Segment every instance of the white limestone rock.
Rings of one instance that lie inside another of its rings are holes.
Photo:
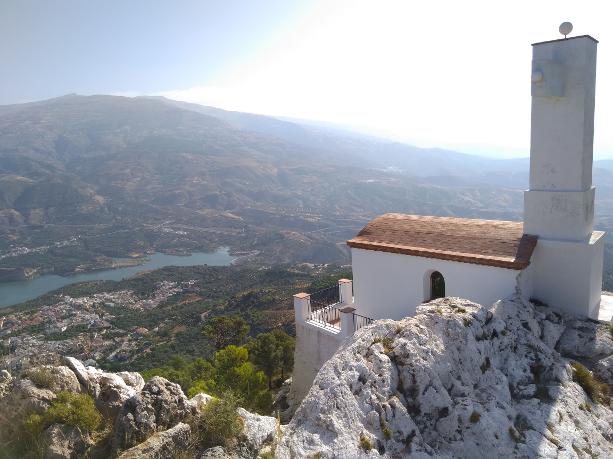
[[[556,346],[556,350],[565,355],[581,359],[587,359],[593,361],[598,360],[613,354],[613,340],[609,331],[603,326],[594,321],[575,319],[569,321],[559,341]]]
[[[83,391],[94,397],[97,407],[102,413],[106,417],[114,418],[127,400],[135,395],[143,389],[144,385],[144,380],[140,374],[133,372],[110,373],[90,366],[86,366],[78,360],[72,357],[64,357],[68,366],[72,371],[83,388]]]
[[[242,408],[238,408],[237,413],[241,417],[243,424],[243,429],[238,440],[244,443],[250,449],[256,452],[260,450],[265,443],[269,443],[274,440],[277,427],[277,420],[273,417],[261,415],[249,412]]]
[[[136,372],[132,372],[123,371],[115,374],[122,378],[126,385],[133,388],[137,392],[141,391],[145,384],[144,378],[142,377],[140,373]]]
[[[115,451],[133,447],[144,441],[157,431],[169,429],[185,419],[189,414],[193,414],[193,410],[179,385],[156,375],[146,383],[142,391],[131,397],[124,403],[115,421],[112,444]]]
[[[499,458],[534,457],[577,457],[578,452],[605,457],[613,456],[613,414],[608,407],[592,403],[581,387],[573,381],[568,361],[551,347],[564,338],[569,345],[572,333],[558,327],[542,325],[547,316],[518,299],[499,301],[488,309],[459,298],[445,298],[420,306],[416,316],[399,321],[383,320],[360,330],[322,368],[283,436],[275,454],[280,458],[320,456],[325,458],[400,457],[490,458],[493,453]],[[582,331],[583,342],[589,342],[589,332]],[[564,317],[560,321],[551,324],[563,327]],[[607,343],[601,342],[598,349],[605,349]],[[592,342],[599,340],[595,329]]]
[[[75,374],[79,382],[87,392],[95,398],[97,397],[99,391],[98,378],[103,371],[90,366],[87,367],[77,359],[72,357],[65,357],[66,364]]]
[[[179,456],[180,453],[186,451],[190,443],[191,427],[184,423],[179,423],[173,427],[164,431],[156,432],[143,442],[132,448],[125,451],[118,456],[118,459],[164,459]]]
[[[189,404],[194,412],[200,412],[204,407],[207,404],[214,398],[208,394],[202,393],[198,393],[189,400]]]

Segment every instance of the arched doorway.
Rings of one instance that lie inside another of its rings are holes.
[[[445,297],[445,281],[443,276],[439,271],[435,271],[430,274],[430,300],[432,300]]]

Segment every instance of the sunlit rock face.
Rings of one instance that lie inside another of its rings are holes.
[[[605,325],[568,317],[544,306],[535,306],[515,298],[498,302],[488,308],[457,298],[445,298],[420,306],[416,316],[398,321],[383,320],[359,331],[323,367],[287,429],[276,452],[278,457],[455,457],[459,458],[524,457],[579,457],[591,454],[601,457],[613,457],[613,414],[609,406],[593,402],[580,385],[574,382],[566,351],[572,350],[572,358],[591,366],[602,367],[611,354],[612,338]]]

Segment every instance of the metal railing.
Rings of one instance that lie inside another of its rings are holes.
[[[309,320],[311,320],[323,324],[324,326],[333,328],[340,329],[340,313],[338,307],[340,302],[339,295],[339,290],[337,286],[331,287],[317,291],[310,294],[309,309]]]
[[[354,313],[353,314],[353,315],[354,332],[366,326],[371,324],[374,320],[374,319]]]
[[[339,289],[338,286],[332,286],[309,294],[310,298],[311,306],[313,310],[317,310],[325,308],[333,304],[339,303],[340,301]]]

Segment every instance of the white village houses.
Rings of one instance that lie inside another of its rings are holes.
[[[371,221],[347,244],[351,248],[353,281],[339,280],[339,301],[331,304],[303,292],[294,296],[297,340],[293,384],[293,392],[298,400],[303,398],[322,364],[335,352],[341,341],[374,319],[399,319],[413,314],[420,303],[444,296],[462,297],[487,306],[516,292],[526,299],[535,299],[574,314],[598,319],[601,302],[604,232],[593,231],[595,189],[592,185],[594,114],[597,40],[586,35],[533,44],[530,170],[530,189],[524,192],[524,222],[499,221],[395,214],[386,214]]]

